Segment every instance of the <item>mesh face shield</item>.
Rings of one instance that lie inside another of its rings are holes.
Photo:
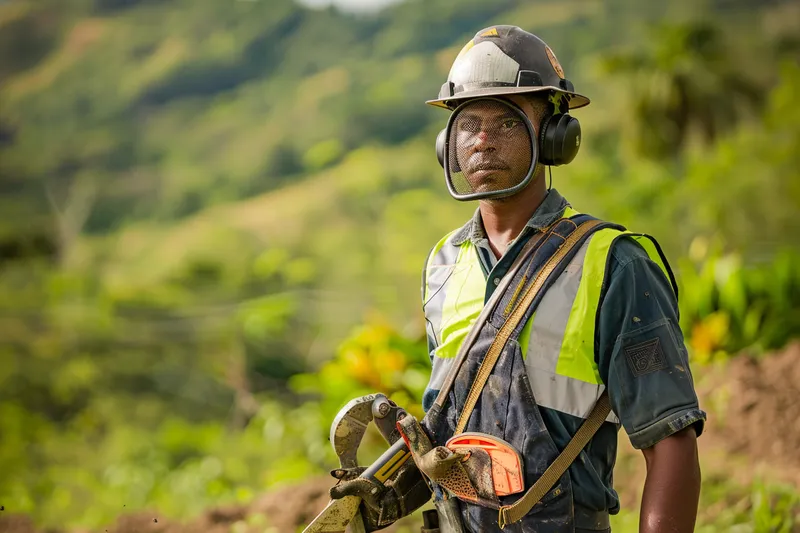
[[[533,127],[525,114],[517,107],[503,100],[491,98],[481,98],[466,102],[454,110],[450,117],[445,133],[444,159],[443,163],[447,185],[452,196],[458,200],[466,200],[499,198],[512,195],[527,186],[532,178],[538,157],[536,137]]]

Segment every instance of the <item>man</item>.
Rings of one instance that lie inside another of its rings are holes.
[[[433,371],[422,403],[428,414],[421,423],[435,445],[443,445],[450,436],[466,431],[498,437],[521,454],[526,490],[532,486],[565,448],[606,392],[612,409],[581,452],[539,502],[523,512],[505,531],[566,533],[610,530],[609,515],[619,511],[619,500],[612,483],[618,427],[624,427],[634,447],[642,450],[648,467],[642,500],[640,532],[693,532],[700,488],[696,438],[701,433],[706,414],[699,409],[678,320],[677,291],[671,271],[655,240],[579,213],[555,190],[546,188],[544,167],[570,163],[580,146],[580,125],[567,111],[589,104],[589,99],[575,92],[550,48],[534,35],[512,26],[494,26],[481,31],[461,50],[437,99],[427,103],[452,110],[448,125],[436,141],[449,192],[458,200],[479,200],[474,218],[436,243],[424,268],[423,300]],[[436,500],[456,501],[457,527],[469,532],[500,531],[497,506],[511,506],[521,495],[490,495],[497,505],[448,498],[447,479],[433,479],[414,457],[433,485]],[[493,364],[485,360],[528,291],[533,296],[519,323],[502,335],[502,352]],[[382,500],[373,496],[365,507],[365,516],[381,512]],[[333,490],[335,496],[358,492],[346,482]],[[409,492],[400,486],[389,500]],[[483,370],[486,380],[474,390]],[[385,525],[373,520],[373,530]]]

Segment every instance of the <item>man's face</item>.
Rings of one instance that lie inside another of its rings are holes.
[[[489,100],[478,100],[462,109],[454,121],[451,137],[455,142],[457,164],[473,192],[488,192],[508,189],[520,184],[528,174],[532,161],[531,135],[525,123],[517,110],[501,102]],[[515,95],[507,98],[524,111],[537,131],[541,114],[537,112],[536,102],[531,102],[529,98]]]

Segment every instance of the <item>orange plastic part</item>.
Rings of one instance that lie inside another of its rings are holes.
[[[486,434],[473,432],[471,433],[463,433],[453,437],[447,441],[446,447],[453,451],[469,448],[480,448],[485,450],[491,458],[493,483],[495,491],[498,496],[504,496],[524,491],[524,475],[522,457],[511,445],[502,439]]]

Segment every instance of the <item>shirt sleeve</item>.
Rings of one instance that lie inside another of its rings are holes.
[[[699,437],[707,414],[700,410],[688,361],[688,355],[680,327],[677,298],[667,277],[658,265],[650,259],[643,248],[630,239],[622,238],[613,245],[608,279],[598,318],[598,363],[601,377],[607,386],[612,407],[626,431],[633,446],[638,449],[649,448],[661,440],[693,424]]]

